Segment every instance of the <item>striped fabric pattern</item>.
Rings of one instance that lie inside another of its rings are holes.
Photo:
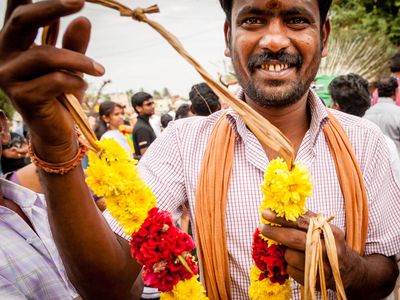
[[[228,247],[233,299],[248,299],[248,287],[250,283],[249,272],[252,262],[251,253],[252,233],[259,224],[258,209],[261,203],[262,195],[259,185],[263,180],[264,171],[269,162],[262,147],[257,139],[233,110],[228,110],[227,117],[236,134],[235,154],[226,214]],[[142,177],[150,186],[157,197],[159,207],[173,212],[183,204],[187,204],[191,215],[191,221],[195,221],[194,211],[196,186],[203,155],[211,130],[223,112],[218,112],[206,118],[194,117],[173,122],[156,141],[152,144],[139,164]],[[400,219],[400,189],[395,180],[389,164],[388,151],[384,137],[378,128],[368,121],[336,111],[332,111],[347,133],[352,143],[364,177],[369,201],[369,233],[366,248],[366,255],[377,253],[389,256],[400,253],[400,230],[397,224]],[[303,140],[295,161],[305,164],[309,169],[314,188],[312,197],[307,202],[308,209],[317,213],[322,213],[326,216],[336,215],[332,223],[345,231],[345,209],[334,163],[322,130],[328,119],[326,108],[311,90],[309,100],[312,117],[310,127]],[[115,233],[121,234],[122,230],[116,221],[106,212],[106,217]],[[300,299],[300,287],[294,282],[293,287],[293,299]],[[335,299],[335,292],[329,291],[329,299]]]
[[[28,299],[55,300],[76,299],[78,294],[68,279],[62,262],[54,242],[49,225],[46,204],[44,197],[7,180],[0,178],[0,185],[1,191],[5,198],[11,199],[20,207],[31,222],[35,231],[18,215],[6,207],[0,206],[0,299]]]

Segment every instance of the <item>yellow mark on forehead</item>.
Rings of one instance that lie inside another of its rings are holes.
[[[281,8],[281,1],[277,0],[267,0],[266,3],[266,8],[269,9],[277,9]]]

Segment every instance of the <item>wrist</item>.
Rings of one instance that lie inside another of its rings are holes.
[[[359,292],[364,286],[367,281],[368,275],[368,269],[364,258],[360,256],[346,245],[346,252],[344,258],[340,264],[340,271],[343,283],[346,293],[346,295],[350,296]]]

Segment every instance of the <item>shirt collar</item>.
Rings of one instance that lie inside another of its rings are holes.
[[[309,129],[308,133],[313,145],[314,145],[319,134],[328,121],[328,115],[325,104],[323,102],[316,94],[312,89],[309,89],[308,103],[311,113],[311,120]],[[228,121],[232,127],[236,136],[236,139],[245,139],[249,131],[244,122],[234,110],[230,108],[227,112],[226,116]],[[244,95],[243,90],[239,90],[237,95],[239,99],[244,100]]]
[[[22,208],[32,208],[40,195],[30,190],[3,178],[0,178],[0,188],[2,193],[4,197],[14,202]]]
[[[379,103],[389,103],[394,105],[396,104],[395,100],[389,97],[379,97],[378,102]]]

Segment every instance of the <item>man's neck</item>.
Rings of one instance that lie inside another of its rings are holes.
[[[294,104],[290,106],[281,108],[266,108],[260,106],[250,99],[246,97],[246,102],[254,109],[276,127],[290,140],[293,145],[295,152],[297,153],[305,134],[309,128],[311,117],[307,110],[307,102],[308,92],[301,100]]]
[[[393,75],[394,77],[399,78],[400,78],[400,72],[394,72]]]
[[[143,114],[138,115],[143,119],[148,121],[150,119],[151,115]]]

